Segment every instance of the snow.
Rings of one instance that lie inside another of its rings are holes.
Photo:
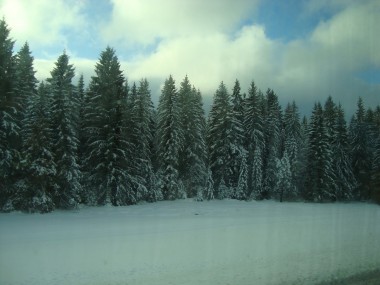
[[[86,207],[76,211],[58,211],[48,214],[36,214],[32,215],[20,213],[0,214],[0,285],[86,284],[90,285],[117,284],[152,284],[156,285],[183,284],[215,285],[220,284],[313,284],[330,281],[380,268],[380,206],[358,203],[340,204],[282,203],[270,201],[250,202],[232,200],[196,202],[188,199],[124,207]]]

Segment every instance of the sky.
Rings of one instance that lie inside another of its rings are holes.
[[[148,78],[154,101],[158,98],[165,79],[172,74],[178,86],[187,74],[192,85],[201,90],[207,110],[218,87],[222,80],[231,92],[236,78],[240,81],[242,92],[247,92],[251,80],[264,92],[269,88],[275,91],[282,105],[295,100],[303,114],[310,114],[315,101],[324,102],[330,94],[336,103],[340,102],[348,114],[354,113],[359,95],[363,97],[366,107],[374,107],[380,103],[380,38],[378,32],[380,25],[380,0],[290,0],[284,1],[270,0],[57,0],[0,0],[0,16],[4,17],[11,30],[11,36],[16,42],[14,52],[18,51],[27,40],[33,53],[37,79],[43,80],[49,76],[59,55],[65,50],[76,69],[77,76],[84,74],[85,82],[89,82],[100,53],[108,46],[115,49],[128,83],[137,82],[142,78]]]

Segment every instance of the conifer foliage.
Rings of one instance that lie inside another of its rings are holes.
[[[54,190],[53,200],[56,206],[60,208],[67,209],[76,208],[78,201],[78,194],[80,190],[80,177],[81,175],[78,163],[77,151],[78,147],[78,141],[75,122],[75,112],[76,108],[74,96],[76,95],[75,88],[72,82],[74,75],[74,67],[69,62],[69,56],[64,52],[57,60],[54,68],[51,72],[51,76],[48,80],[48,89],[51,94],[52,100],[51,113],[52,127],[54,131],[52,138],[52,149],[55,155],[56,173],[54,180]]]
[[[380,107],[365,109],[363,100],[359,98],[356,111],[348,128],[343,107],[328,96],[323,108],[320,102],[316,102],[310,118],[303,117],[302,123],[296,102],[288,104],[283,113],[277,94],[269,88],[264,95],[252,80],[245,95],[237,79],[230,94],[225,83],[221,82],[215,93],[207,121],[203,106],[201,92],[194,87],[186,76],[177,88],[173,77],[169,76],[162,88],[157,110],[154,105],[148,79],[144,78],[138,82],[128,83],[114,49],[109,47],[102,51],[88,85],[82,74],[74,86],[75,70],[66,52],[59,56],[48,79],[38,82],[35,76],[34,59],[28,43],[24,44],[17,54],[13,54],[14,42],[10,36],[10,31],[5,21],[0,19],[0,211],[18,210],[45,213],[57,209],[74,209],[80,203],[91,205],[129,205],[145,201],[172,200],[187,197],[200,201],[215,199],[229,199],[250,200],[275,199],[280,201],[301,200],[323,202],[372,199],[380,203]]]
[[[157,132],[159,143],[158,154],[160,166],[160,170],[162,177],[162,190],[164,199],[169,200],[173,200],[182,197],[184,193],[181,193],[183,189],[182,184],[179,178],[179,153],[183,135],[180,123],[180,108],[178,100],[178,95],[174,80],[171,75],[165,82],[160,98],[158,108],[158,128]]]
[[[20,134],[20,124],[17,113],[18,105],[14,90],[15,80],[15,59],[13,53],[14,42],[9,35],[10,31],[4,19],[0,20],[0,209],[7,211],[13,210],[14,208],[12,200],[12,196],[14,189],[13,185],[14,185],[20,158],[20,154],[17,148]]]

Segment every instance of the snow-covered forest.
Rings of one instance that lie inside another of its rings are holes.
[[[58,57],[48,79],[40,82],[36,79],[31,50],[27,42],[18,52],[14,52],[14,41],[5,20],[0,20],[0,209],[4,211],[49,212],[55,209],[74,209],[80,204],[93,205],[131,205],[143,201],[175,200],[186,197],[198,200],[223,199],[253,200],[272,199],[280,201],[298,200],[316,202],[343,201],[380,201],[380,106],[365,107],[358,93],[357,110],[348,123],[342,106],[330,96],[324,103],[316,102],[310,117],[301,118],[296,102],[291,102],[286,106],[280,106],[277,94],[271,89],[260,91],[253,81],[246,92],[240,88],[239,80],[229,87],[222,82],[216,88],[212,106],[207,118],[203,108],[201,91],[192,85],[186,76],[178,86],[170,75],[164,83],[157,108],[153,104],[148,80],[143,78],[140,82],[128,82],[114,49],[109,46],[101,52],[89,85],[85,87],[83,75],[74,83],[75,69],[65,52]]]

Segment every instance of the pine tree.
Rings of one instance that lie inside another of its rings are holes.
[[[209,164],[213,174],[213,179],[216,192],[216,197],[221,199],[226,198],[225,196],[228,191],[221,193],[217,191],[225,187],[224,186],[228,188],[226,178],[227,180],[231,173],[230,164],[230,149],[231,145],[229,139],[230,139],[231,123],[231,116],[232,110],[230,102],[230,96],[225,85],[222,81],[215,94],[208,121],[208,128],[207,141],[209,152]],[[223,187],[219,187],[223,179],[225,184]]]
[[[245,155],[243,155],[241,159],[241,163],[239,169],[240,170],[238,182],[233,198],[240,200],[243,200],[247,198],[248,190],[248,171],[247,160]]]
[[[337,108],[336,119],[334,125],[335,132],[332,144],[333,146],[332,150],[334,175],[335,175],[336,193],[335,195],[337,200],[345,200],[352,199],[353,192],[355,188],[357,183],[352,169],[350,156],[349,155],[349,146],[347,130],[346,122],[344,117],[344,113],[343,109],[339,103]]]
[[[261,147],[256,147],[254,152],[252,170],[251,174],[252,178],[251,177],[252,183],[250,197],[251,199],[258,200],[262,198],[263,190],[264,192],[262,177],[263,179],[263,171],[262,164],[263,166],[262,157],[262,152]]]
[[[183,134],[179,156],[179,175],[184,184],[186,191],[188,197],[193,197],[203,189],[205,185],[206,175],[206,163],[205,122],[205,118],[201,94],[194,87],[192,88],[187,77],[186,76],[181,85],[178,94],[179,102],[181,110],[181,126]]]
[[[320,103],[316,103],[312,113],[309,129],[309,138],[308,159],[306,180],[305,199],[312,201],[320,202],[334,199],[333,174],[331,162],[331,152],[328,145],[328,134],[325,126],[322,107]]]
[[[380,204],[380,106],[377,106],[374,112],[374,121],[373,119],[377,132],[377,137],[375,138],[374,147],[373,159],[372,176],[372,196],[371,198],[375,201]]]
[[[154,114],[154,109],[151,97],[149,86],[147,79],[142,79],[139,84],[136,96],[133,103],[133,109],[132,116],[135,126],[135,136],[136,140],[134,140],[134,158],[136,163],[135,170],[135,175],[143,187],[146,191],[139,194],[151,202],[157,201],[162,199],[161,189],[157,188],[157,178],[153,168],[152,161],[151,146],[153,142],[153,135],[151,122],[152,122]]]
[[[301,174],[302,170],[304,166],[302,162],[302,150],[301,146],[302,142],[301,125],[299,118],[298,108],[294,102],[286,107],[284,118],[284,152],[287,154],[290,168],[290,185],[289,187],[294,199],[299,191],[299,184],[298,184]],[[286,163],[281,159],[282,166],[285,166]]]
[[[77,151],[78,143],[77,133],[75,121],[75,114],[76,106],[73,99],[75,93],[75,89],[72,83],[72,80],[75,74],[73,65],[69,64],[69,58],[64,52],[57,60],[54,68],[51,72],[51,78],[48,79],[50,92],[52,97],[52,127],[55,131],[53,137],[53,152],[55,156],[56,172],[55,182],[56,184],[56,192],[53,198],[55,205],[60,208],[67,209],[75,208],[77,205],[79,192],[81,187],[80,182],[80,171],[78,163]]]
[[[275,190],[275,196],[281,203],[283,200],[287,200],[291,198],[294,198],[296,195],[295,187],[292,182],[292,178],[291,167],[288,154],[286,150],[282,158],[277,160],[277,166],[278,172],[276,185]]]
[[[301,123],[300,133],[299,154],[299,174],[297,178],[297,183],[296,183],[298,190],[298,198],[305,198],[306,188],[307,167],[308,161],[309,139],[309,130],[308,121],[306,116],[304,116]]]
[[[22,194],[22,199],[20,202],[20,208],[25,211],[32,212],[39,212],[43,213],[52,211],[55,207],[53,200],[55,193],[55,187],[56,167],[54,155],[52,151],[53,147],[52,143],[53,133],[51,119],[51,97],[48,89],[44,83],[40,83],[37,94],[32,94],[28,99],[28,105],[23,124],[24,155],[25,165],[25,189]]]
[[[17,54],[15,60],[16,70],[15,74],[16,78],[14,94],[18,101],[18,111],[17,109],[18,116],[18,120],[21,122],[24,118],[25,113],[29,97],[31,97],[35,95],[37,91],[37,80],[35,77],[35,73],[33,65],[34,58],[31,54],[28,43],[26,42]],[[22,144],[20,140],[20,147]]]
[[[120,68],[120,64],[114,49],[107,47],[101,54],[98,62],[95,68],[95,76],[92,77],[89,89],[89,103],[86,109],[86,131],[89,137],[87,142],[86,167],[87,176],[86,181],[89,192],[89,202],[92,204],[103,205],[110,202],[113,206],[134,204],[141,199],[136,189],[139,189],[136,185],[128,170],[128,160],[131,156],[132,147],[127,139],[125,131],[127,127],[125,118],[127,107],[127,100],[124,87],[124,77]]]
[[[282,143],[281,138],[281,127],[282,125],[281,110],[280,106],[278,102],[278,98],[272,89],[268,89],[266,93],[266,112],[264,128],[264,139],[265,141],[263,153],[263,169],[265,170],[263,174],[264,176],[264,185],[263,198],[269,198],[271,194],[270,193],[275,187],[277,178],[276,175],[276,162],[281,156],[281,147]]]
[[[14,136],[14,140],[12,146],[20,155],[17,170],[14,174],[15,184],[14,182],[15,207],[19,208],[16,202],[21,200],[23,194],[26,190],[25,177],[25,173],[27,172],[23,150],[23,143],[25,139],[22,134],[25,132],[23,124],[27,106],[30,98],[35,96],[37,91],[37,82],[33,65],[34,60],[32,56],[27,43],[25,43],[15,57],[15,74],[14,89],[13,93],[15,118],[20,130],[18,134]]]
[[[263,124],[262,109],[262,99],[253,80],[248,91],[248,96],[245,100],[244,105],[244,111],[245,115],[244,120],[245,134],[246,140],[245,147],[248,153],[248,188],[255,192],[254,196],[257,198],[257,193],[262,193],[262,171],[263,167],[262,162],[262,150],[264,146]],[[260,175],[260,177],[256,177],[256,175]]]
[[[365,111],[362,98],[359,98],[357,105],[357,110],[351,122],[350,129],[351,154],[352,162],[353,172],[358,183],[358,187],[354,190],[354,198],[361,200],[366,200],[370,198],[371,165],[370,141],[369,140],[368,126],[365,121]]]
[[[14,206],[12,200],[12,196],[14,193],[14,183],[17,178],[16,176],[18,171],[20,159],[20,154],[17,148],[20,136],[20,127],[17,114],[18,105],[18,101],[14,94],[15,76],[15,58],[13,55],[13,50],[14,42],[9,36],[10,31],[4,19],[0,20],[0,210],[7,211],[13,210]]]
[[[243,99],[240,90],[241,90],[239,81],[236,79],[231,98],[232,104],[231,126],[230,137],[229,141],[231,145],[230,148],[230,163],[231,173],[229,178],[230,184],[231,189],[235,189],[237,191],[238,182],[241,171],[240,169],[242,157],[245,156],[246,151],[244,147],[245,140],[244,123],[244,108]],[[234,192],[233,190],[232,197],[233,198],[241,199],[241,193]]]
[[[206,185],[203,192],[199,193],[197,197],[199,197],[198,200],[203,199],[210,200],[214,199],[214,182],[212,177],[212,173],[211,169],[208,169],[208,173],[207,178]]]
[[[158,127],[157,134],[159,142],[158,155],[162,177],[162,191],[164,199],[169,200],[173,200],[179,198],[181,194],[179,190],[181,182],[178,175],[179,156],[179,150],[182,139],[180,124],[180,118],[178,96],[174,80],[171,75],[165,82],[163,89],[162,89],[158,107]]]

